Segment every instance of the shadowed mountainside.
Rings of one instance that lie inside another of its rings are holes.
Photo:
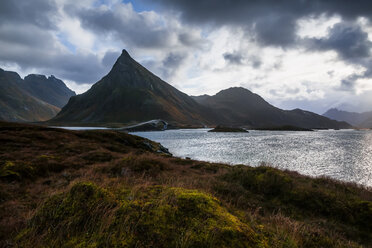
[[[75,92],[71,91],[62,81],[52,76],[48,77],[41,75],[30,74],[23,79],[15,72],[0,70],[0,120],[19,122],[26,122],[45,121],[50,119],[55,116],[68,101],[71,96],[75,95]]]
[[[351,112],[335,109],[337,108],[334,108],[330,109],[322,115],[331,119],[341,121],[345,121],[357,127],[366,128],[371,128],[372,126],[372,111],[368,112],[359,113],[355,112]]]
[[[71,90],[65,85],[63,81],[54,77],[53,75],[48,78],[44,75],[29,74],[31,75],[26,76],[23,81],[22,88],[28,92],[33,96],[43,101],[60,108],[67,104],[68,101],[71,96],[76,96],[75,92]]]
[[[118,123],[141,122],[156,119],[163,119],[169,122],[175,122],[181,124],[194,124],[198,125],[207,124],[209,114],[207,110],[198,104],[190,97],[163,81],[131,58],[127,51],[123,50],[122,54],[117,60],[110,72],[83,94],[71,98],[69,102],[55,118],[50,121],[53,123]]]
[[[56,117],[49,121],[53,124],[79,124],[90,123],[94,124],[111,123],[132,123],[148,121],[154,119],[162,119],[168,122],[179,126],[190,125],[215,125],[259,127],[291,125],[306,128],[351,128],[348,124],[331,120],[327,118],[310,112],[297,109],[290,111],[281,110],[271,105],[259,96],[243,88],[232,88],[224,90],[213,96],[190,97],[163,81],[131,58],[127,51],[123,50],[110,72],[83,94],[71,98],[69,102]]]
[[[0,123],[0,142],[5,145],[0,146],[0,246],[33,247],[258,247],[370,247],[372,243],[372,190],[349,183],[344,183],[326,178],[312,178],[288,171],[283,171],[265,166],[255,168],[242,165],[235,166],[176,158],[169,155],[159,144],[146,139],[114,131],[71,131],[21,124]]]
[[[15,72],[5,71],[0,68],[0,120],[14,121],[18,122],[37,121],[44,121],[49,119],[53,117],[57,114],[60,109],[57,107],[47,103],[33,96],[28,92],[22,88],[23,81],[19,75]]]
[[[291,110],[283,110],[273,106],[267,102],[261,97],[242,87],[234,87],[218,92],[216,95],[212,96],[205,95],[193,97],[198,103],[213,110],[216,113],[218,113],[218,122],[224,125],[243,126],[248,126],[257,128],[264,127],[272,127],[289,125],[304,128],[350,128],[351,126],[344,122],[338,122],[317,114],[299,109]]]

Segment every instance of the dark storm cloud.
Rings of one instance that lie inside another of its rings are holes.
[[[357,63],[359,59],[368,58],[371,54],[372,42],[369,41],[368,37],[368,33],[364,32],[359,25],[343,22],[341,23],[336,23],[333,27],[329,29],[328,36],[323,38],[315,39],[307,39],[308,47],[314,50],[332,50],[336,51],[340,58],[344,60],[352,62]]]
[[[79,83],[93,83],[100,79],[112,67],[108,64],[112,59],[113,54],[106,54],[102,61],[96,54],[79,52],[73,53],[61,45],[52,32],[59,32],[56,22],[59,17],[58,7],[55,1],[43,0],[19,0],[15,1],[9,0],[2,0],[0,4],[0,63],[4,65],[8,65],[16,64],[23,70],[34,70],[38,73],[49,74],[53,74],[61,78]]]
[[[35,25],[26,24],[19,25],[4,24],[0,26],[0,61],[4,64],[16,63],[21,69],[26,70],[35,69],[38,73],[53,74],[61,78],[74,81],[78,83],[94,83],[107,72],[112,65],[107,65],[107,55],[105,60],[101,61],[99,57],[91,53],[72,53],[59,45],[51,33]]]
[[[20,24],[24,23],[37,25],[37,26],[45,28],[53,28],[55,25],[55,21],[58,17],[57,12],[57,7],[55,1],[49,0],[34,0],[30,1],[16,0],[2,0],[0,3],[0,23],[4,24],[9,23],[16,23]]]
[[[348,63],[363,67],[367,70],[359,75],[355,73],[342,80],[337,90],[348,91],[354,92],[357,79],[369,78],[372,76],[372,72],[371,68],[372,62],[371,54],[372,44],[368,37],[368,33],[362,30],[358,24],[350,22],[342,22],[336,24],[328,30],[328,36],[321,38],[315,38],[302,40],[304,44],[310,51],[326,51],[331,50],[336,52],[339,58]]]
[[[152,47],[157,48],[169,45],[171,37],[171,33],[166,29],[155,29],[153,24],[147,20],[141,15],[126,15],[120,16],[119,14],[108,9],[85,9],[77,12],[78,17],[81,19],[83,26],[92,30],[98,33],[112,33],[116,35],[125,42],[140,47]]]
[[[295,44],[296,38],[296,34],[297,26],[295,20],[297,20],[290,15],[286,16],[280,16],[275,15],[271,16],[265,16],[265,18],[259,18],[255,23],[254,29],[256,36],[258,42],[266,46],[281,46],[283,47]]]
[[[361,16],[369,18],[372,16],[372,1],[368,0],[350,1],[328,0],[285,0],[281,1],[273,0],[253,0],[249,1],[243,0],[200,0],[196,2],[187,0],[157,0],[156,2],[168,8],[172,8],[180,11],[184,20],[195,24],[206,23],[220,25],[238,25],[255,31],[257,37],[257,41],[264,45],[280,46],[284,47],[295,44],[296,38],[296,21],[301,18],[323,14],[330,15],[339,14],[345,19],[354,19]]]

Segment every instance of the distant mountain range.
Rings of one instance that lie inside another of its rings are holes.
[[[33,74],[26,76],[23,80],[16,72],[0,70],[0,120],[22,122],[46,121],[54,117],[67,102],[70,97],[75,95],[75,92],[71,91],[62,81],[53,76],[47,77],[43,75],[37,75]]]
[[[232,126],[259,127],[270,127],[284,125],[291,125],[306,128],[350,128],[349,124],[332,120],[314,113],[298,109],[289,111],[280,109],[271,105],[258,95],[243,88],[232,88],[224,90],[213,96],[206,95],[195,97],[188,96],[162,80],[131,58],[127,51],[123,50],[110,72],[83,94],[71,97],[68,103],[49,123],[64,124],[78,124],[133,123],[147,121],[153,119],[162,119],[172,124],[185,125],[216,125],[220,124]]]
[[[345,121],[353,125],[354,126],[364,128],[371,128],[372,126],[372,111],[368,112],[359,113],[355,112],[351,112],[340,110],[335,108],[331,108],[322,115],[331,119],[341,121]]]
[[[242,87],[235,87],[221,91],[213,96],[204,95],[193,97],[198,103],[212,110],[217,114],[218,118],[215,122],[220,124],[232,126],[266,127],[272,127],[290,125],[305,128],[347,128],[351,126],[347,123],[334,121],[327,118],[311,112],[299,109],[291,110],[283,110],[273,106],[267,102],[260,96]]]

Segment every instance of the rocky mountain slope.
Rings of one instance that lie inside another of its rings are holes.
[[[90,90],[78,96],[72,97],[66,106],[62,110],[51,122],[66,123],[120,123],[141,122],[153,119],[163,119],[169,122],[176,122],[182,124],[194,124],[201,125],[208,122],[208,112],[190,97],[165,82],[153,74],[130,57],[127,51],[123,50],[122,54],[117,60],[110,72],[93,86]]]

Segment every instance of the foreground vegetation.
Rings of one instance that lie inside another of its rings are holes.
[[[0,222],[0,246],[5,247],[368,247],[372,246],[372,191],[357,185],[339,182],[326,178],[309,178],[293,172],[280,170],[265,166],[255,168],[244,166],[230,166],[222,164],[179,159],[171,156],[158,144],[142,138],[112,131],[71,131],[19,124],[0,123]]]

